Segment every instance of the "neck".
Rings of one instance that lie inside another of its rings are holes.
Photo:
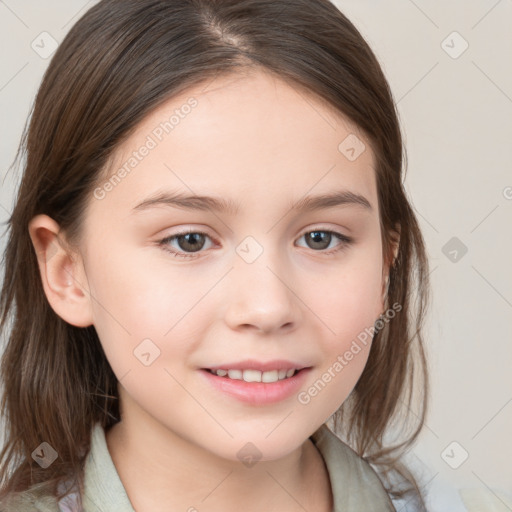
[[[311,510],[330,512],[332,508],[332,498],[329,479],[322,457],[310,439],[291,453],[277,460],[259,461],[253,465],[247,465],[220,457],[205,450],[164,427],[153,419],[139,418],[125,418],[106,433],[107,445],[117,471],[134,509],[138,512],[180,510],[194,512],[204,510],[229,512],[243,510],[247,512]]]

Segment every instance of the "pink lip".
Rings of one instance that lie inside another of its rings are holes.
[[[276,360],[265,362],[260,362],[253,359],[235,362],[234,362],[208,367],[208,369],[212,370],[225,369],[223,370],[233,369],[242,370],[247,369],[263,371],[268,371],[284,369],[286,370],[291,369],[302,369],[308,366],[300,363],[287,360]]]
[[[303,368],[292,377],[272,383],[254,382],[248,382],[217,376],[205,369],[201,369],[200,372],[212,386],[224,393],[244,402],[254,405],[263,405],[275,403],[284,400],[292,395],[296,394],[304,382],[311,368]],[[226,368],[232,369],[254,369],[247,366],[243,366],[237,368],[230,365]],[[293,363],[285,368],[297,368]],[[271,369],[277,369],[273,365]]]

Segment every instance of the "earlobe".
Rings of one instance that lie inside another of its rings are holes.
[[[36,254],[44,292],[50,305],[57,315],[70,324],[79,327],[86,327],[92,324],[92,313],[90,295],[85,287],[86,277],[80,256],[72,252],[66,243],[59,226],[53,219],[46,215],[41,214],[34,217],[29,223],[29,234]]]

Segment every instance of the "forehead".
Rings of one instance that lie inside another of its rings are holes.
[[[342,187],[365,196],[376,206],[376,196],[373,153],[363,133],[343,115],[299,86],[283,81],[268,73],[259,71],[221,77],[193,87],[165,102],[145,118],[113,155],[108,174],[99,185],[111,184],[101,206],[131,210],[146,196],[169,190],[215,195],[237,200],[246,205],[260,205],[266,201],[277,207],[280,200],[287,203],[301,199],[310,191],[319,193]]]

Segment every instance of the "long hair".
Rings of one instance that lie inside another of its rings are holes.
[[[13,212],[7,222],[9,236],[4,256],[5,274],[0,299],[0,332],[6,332],[6,343],[1,363],[2,390],[1,409],[6,425],[5,445],[0,455],[0,497],[42,483],[55,496],[62,497],[58,482],[71,479],[82,490],[84,465],[90,445],[91,427],[98,421],[106,430],[120,420],[117,380],[106,358],[94,327],[79,328],[66,323],[51,309],[43,290],[36,253],[28,233],[28,223],[36,214],[47,214],[58,223],[70,244],[79,242],[86,203],[113,153],[145,117],[165,101],[193,86],[246,69],[263,69],[295,87],[300,87],[356,124],[366,136],[376,157],[376,175],[384,260],[391,264],[387,302],[400,304],[402,311],[375,333],[367,364],[351,395],[334,415],[334,430],[379,471],[391,496],[400,496],[412,490],[421,496],[416,480],[399,459],[418,436],[424,420],[427,405],[428,373],[421,331],[428,295],[428,266],[422,234],[403,187],[406,161],[397,111],[390,88],[374,54],[353,24],[329,0],[102,0],[85,13],[65,37],[50,62],[38,92],[13,165],[24,157],[23,172]],[[44,441],[59,454],[52,466],[42,469],[30,455]],[[392,426],[409,426],[400,439],[388,445],[385,438]],[[391,485],[390,474],[400,475],[408,487]],[[391,260],[398,231],[401,238],[396,259]],[[414,389],[420,399],[413,404]]]

